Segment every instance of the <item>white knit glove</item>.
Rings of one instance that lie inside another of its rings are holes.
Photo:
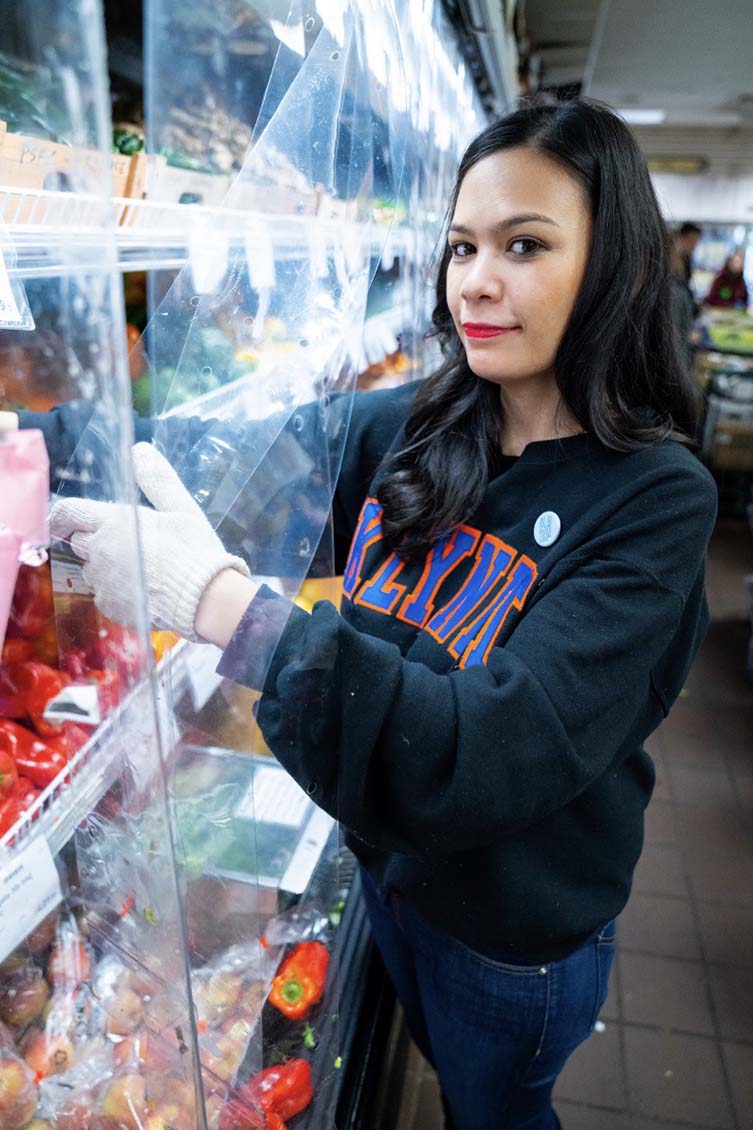
[[[228,553],[201,510],[164,457],[151,444],[139,443],[132,448],[136,483],[155,508],[137,507],[139,530],[151,626],[171,630],[188,639],[197,641],[194,625],[197,608],[207,585],[222,571],[231,567],[249,578],[250,571],[243,560]],[[93,591],[97,607],[107,617],[119,623],[133,622],[134,545],[133,508],[126,505],[73,498],[58,501],[51,511],[50,524],[52,536],[70,538],[72,549],[84,561],[83,578]]]

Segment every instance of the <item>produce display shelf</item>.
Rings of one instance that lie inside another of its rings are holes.
[[[52,855],[56,855],[123,771],[123,735],[137,732],[152,715],[152,695],[156,693],[155,707],[163,747],[169,748],[174,741],[172,712],[169,705],[190,690],[197,710],[208,699],[220,680],[202,657],[197,660],[197,649],[184,643],[165,655],[156,668],[154,689],[149,676],[134,687],[118,708],[109,714],[60,775],[45,789],[23,816],[0,840],[0,860],[11,857],[40,835],[46,839]],[[146,751],[148,755],[159,756],[156,745]]]
[[[263,228],[274,233],[276,257],[296,259],[316,253],[315,243],[360,246],[366,226],[318,216],[263,213],[222,207],[117,198],[111,199],[85,194],[0,186],[0,241],[9,275],[20,278],[54,277],[64,274],[109,270],[113,265],[103,233],[113,232],[112,253],[120,270],[177,269],[205,250],[216,256],[223,240],[229,245],[246,243],[248,255]],[[415,238],[407,228],[389,228],[387,224],[374,221],[369,227],[370,254],[379,256],[387,243],[392,251],[411,255],[415,250]]]

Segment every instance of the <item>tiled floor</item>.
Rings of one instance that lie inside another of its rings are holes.
[[[680,1130],[686,1128],[753,1130],[753,689],[743,675],[748,631],[744,574],[753,572],[753,542],[745,524],[721,523],[712,542],[708,573],[708,594],[712,617],[711,629],[673,713],[648,744],[657,766],[657,788],[647,815],[646,846],[635,877],[633,896],[619,922],[618,949],[611,991],[595,1033],[573,1056],[556,1086],[555,1099],[564,1130]],[[410,1048],[397,1130],[442,1130],[436,1078],[415,1049]]]

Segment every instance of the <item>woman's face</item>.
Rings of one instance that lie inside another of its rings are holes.
[[[447,301],[458,333],[465,348],[470,369],[481,378],[501,384],[554,375],[553,362],[581,285],[590,249],[592,226],[586,194],[576,179],[552,159],[526,148],[501,151],[485,158],[471,168],[462,182],[448,237],[452,255],[447,272]]]
[[[731,273],[735,275],[741,275],[743,270],[744,263],[742,255],[738,253],[734,253],[728,260],[728,268]]]

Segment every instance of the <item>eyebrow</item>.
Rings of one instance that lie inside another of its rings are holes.
[[[559,226],[556,221],[549,217],[539,213],[522,213],[510,217],[498,223],[493,225],[491,230],[496,233],[501,233],[506,231],[513,227],[530,222],[537,222],[550,224],[554,226]],[[449,231],[467,235],[474,235],[473,231],[464,225],[458,224],[450,224]]]

